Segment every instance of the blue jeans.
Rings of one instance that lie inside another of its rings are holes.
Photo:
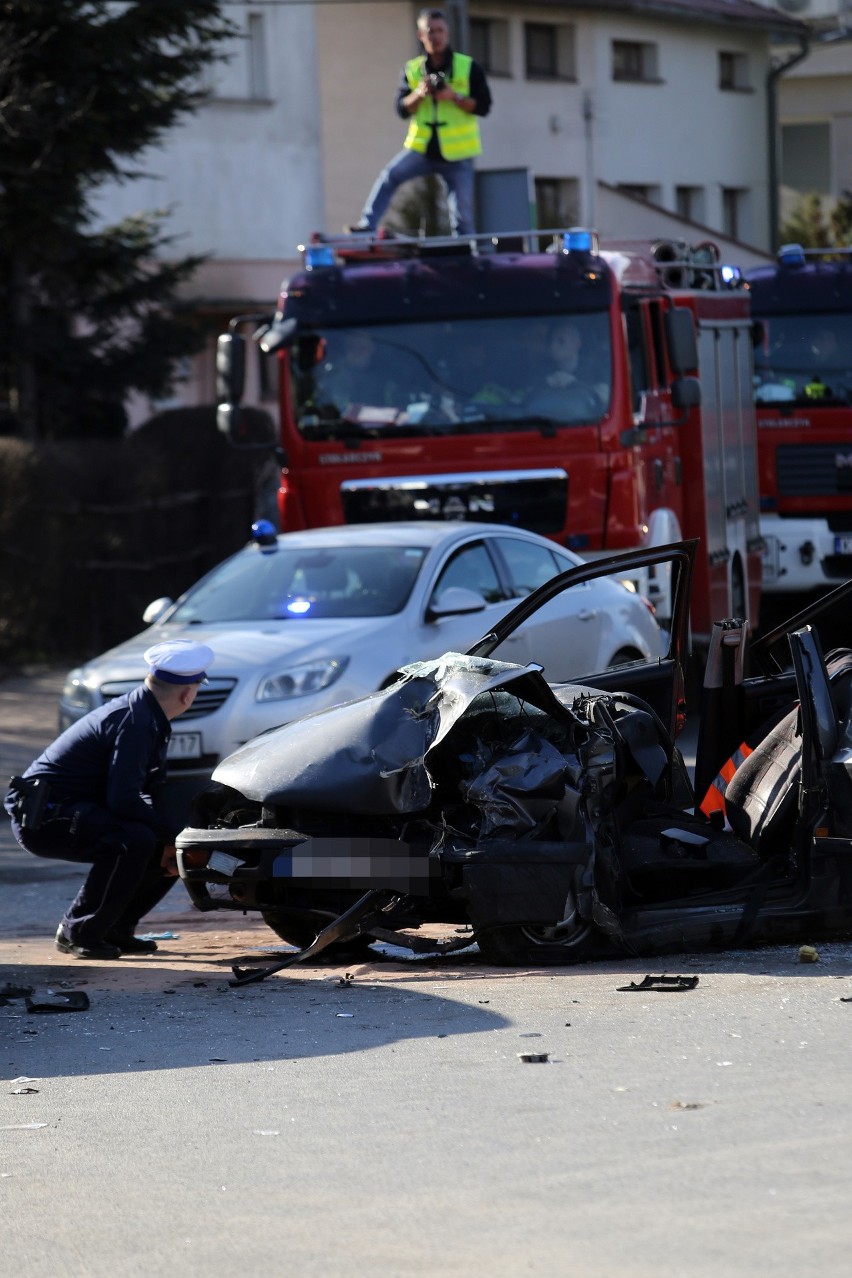
[[[400,185],[413,179],[434,174],[442,178],[448,189],[448,205],[452,234],[462,236],[475,234],[473,206],[474,174],[473,161],[469,159],[453,161],[433,160],[424,155],[409,149],[403,149],[380,173],[368,197],[361,215],[361,221],[369,230],[376,230],[390,203],[393,194]]]

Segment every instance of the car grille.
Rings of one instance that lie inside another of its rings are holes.
[[[851,451],[841,445],[831,444],[816,445],[807,444],[802,446],[787,445],[779,446],[776,451],[776,466],[779,495],[788,497],[811,496],[833,496],[852,493],[852,467],[845,462]]]
[[[221,679],[209,678],[206,684],[201,686],[192,707],[181,715],[182,723],[212,714],[224,704],[237,683],[237,679]],[[104,702],[131,691],[138,686],[138,681],[122,681],[103,684],[101,688],[101,694]]]

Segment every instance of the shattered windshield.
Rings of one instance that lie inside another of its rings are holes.
[[[833,313],[768,316],[761,319],[761,339],[755,350],[755,399],[758,404],[787,403],[810,404],[821,401],[847,404],[852,403],[852,314]]]
[[[294,415],[299,430],[306,438],[325,439],[361,434],[407,436],[429,434],[458,434],[499,429],[538,429],[598,422],[608,411],[612,388],[611,351],[608,313],[600,313],[443,321],[321,330],[302,335],[292,353]]]
[[[388,616],[399,612],[407,601],[426,555],[425,548],[415,546],[348,546],[337,547],[278,549],[266,552],[251,548],[222,563],[185,594],[167,621],[193,624],[275,620],[303,621],[318,618],[343,618]]]

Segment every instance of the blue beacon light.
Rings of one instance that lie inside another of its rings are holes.
[[[333,266],[335,263],[335,254],[332,246],[319,244],[320,245],[310,245],[305,250],[305,266],[307,270],[323,267]]]
[[[587,228],[575,227],[569,229],[563,233],[563,252],[574,252],[597,253],[598,249],[598,238],[596,232]]]

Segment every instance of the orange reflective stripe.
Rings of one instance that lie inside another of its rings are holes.
[[[744,741],[725,763],[708,789],[700,805],[700,810],[708,817],[712,811],[725,812],[725,795],[727,787],[741,764],[754,750]]]

